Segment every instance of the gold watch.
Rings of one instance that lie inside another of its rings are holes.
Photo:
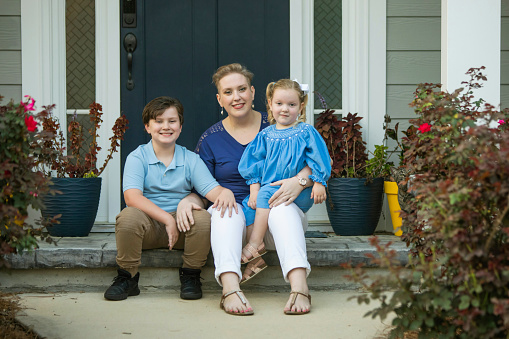
[[[303,178],[299,176],[297,176],[299,184],[304,187],[305,187],[307,183],[307,179],[305,178]]]

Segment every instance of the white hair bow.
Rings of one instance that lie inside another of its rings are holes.
[[[292,80],[296,82],[299,84],[300,88],[306,96],[309,92],[309,85],[307,84],[303,84],[299,83],[297,79]]]

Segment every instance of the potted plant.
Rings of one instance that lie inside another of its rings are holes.
[[[97,168],[97,153],[102,148],[97,145],[99,136],[98,130],[102,121],[102,106],[94,102],[89,107],[89,117],[93,127],[88,131],[91,139],[88,149],[84,150],[85,140],[83,126],[76,121],[76,113],[68,128],[68,145],[60,128],[60,124],[52,113],[54,106],[45,107],[45,109],[41,114],[43,131],[47,133],[53,137],[43,143],[43,147],[56,152],[39,154],[39,160],[41,164],[50,164],[41,168],[51,179],[51,188],[61,194],[46,194],[43,198],[44,207],[42,211],[43,217],[51,218],[56,215],[59,222],[47,228],[51,236],[87,236],[92,228],[97,214],[102,180],[100,176],[118,148],[127,128],[128,121],[124,115],[117,119],[112,129],[114,134],[110,139],[111,143],[105,160],[101,167]],[[69,147],[66,154],[67,144]]]
[[[328,109],[324,99],[317,93],[325,110],[319,114],[315,126],[326,142],[333,163],[331,177],[328,182],[327,203],[326,207],[331,225],[336,234],[348,236],[355,235],[373,235],[380,217],[383,199],[384,178],[390,177],[390,169],[393,165],[388,159],[390,155],[387,151],[388,147],[383,145],[376,145],[370,158],[362,137],[360,122],[362,118],[355,114],[349,113],[340,119],[334,114],[334,110]]]

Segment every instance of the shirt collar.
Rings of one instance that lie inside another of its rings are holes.
[[[185,161],[184,156],[184,151],[183,147],[177,144],[175,146],[175,150],[174,157],[168,168],[169,169],[173,169],[177,167],[178,166],[183,166]],[[148,162],[150,165],[159,163],[163,163],[156,157],[155,152],[153,148],[152,141],[151,139],[147,144],[147,150]]]

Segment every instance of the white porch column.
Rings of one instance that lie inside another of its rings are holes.
[[[500,105],[500,66],[501,60],[500,56],[501,42],[501,0],[442,0],[441,80],[444,88],[451,92],[460,87],[462,81],[469,80],[465,74],[468,68],[486,66],[484,73],[487,77],[488,81],[484,83],[484,87],[475,92],[477,98],[483,98],[487,102],[496,106]]]
[[[43,105],[57,104],[54,114],[60,121],[65,121],[66,115],[66,74],[65,43],[65,0],[21,0],[21,29],[22,51],[22,95],[32,95],[36,101],[37,110],[41,110]],[[63,128],[64,136],[67,130]]]

